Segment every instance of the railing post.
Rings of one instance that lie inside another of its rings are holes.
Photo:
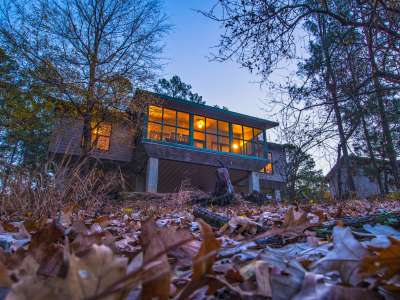
[[[192,147],[194,144],[194,115],[193,113],[189,113],[189,143]]]

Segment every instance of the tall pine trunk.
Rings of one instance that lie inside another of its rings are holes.
[[[325,26],[325,20],[324,16],[318,16],[319,34],[323,55],[325,67],[325,83],[330,94],[333,108],[338,129],[340,142],[340,146],[342,150],[343,158],[343,166],[346,172],[346,181],[349,192],[355,193],[355,186],[353,178],[347,146],[347,141],[344,130],[343,126],[343,122],[337,92],[338,88],[336,75],[332,67],[329,51],[326,41],[327,38]]]
[[[393,140],[390,130],[387,113],[385,108],[385,104],[384,95],[380,81],[378,75],[378,70],[374,48],[373,35],[373,29],[364,27],[363,31],[367,42],[368,54],[371,70],[371,78],[378,106],[378,110],[384,137],[384,143],[385,151],[389,159],[390,164],[392,173],[395,183],[397,189],[400,189],[400,178],[399,169],[397,163],[396,152],[394,147]]]

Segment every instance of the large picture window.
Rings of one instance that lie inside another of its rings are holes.
[[[231,152],[241,154],[252,156],[264,157],[264,142],[263,131],[259,129],[245,126],[236,124],[232,124],[232,138],[233,136],[231,147]]]
[[[108,151],[110,147],[110,141],[112,125],[109,123],[103,123],[97,124],[93,123],[92,126],[92,139],[93,147],[96,149],[103,151]]]
[[[148,112],[148,117],[147,138],[154,140],[185,144],[189,144],[189,113],[184,112],[180,112],[171,109],[150,105]]]
[[[239,124],[234,124],[224,121],[199,115],[191,115],[186,112],[177,111],[172,109],[151,105],[148,111],[148,117],[147,138],[152,140],[176,143],[188,144],[192,142],[194,147],[202,149],[208,149],[220,152],[229,152],[251,156],[265,157],[264,148],[265,143],[263,130]],[[192,134],[190,131],[190,124],[192,124]]]
[[[229,152],[229,123],[227,122],[201,116],[195,115],[194,118],[194,146],[198,148],[205,148],[216,151],[225,152]]]

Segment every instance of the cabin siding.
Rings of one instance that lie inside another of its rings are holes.
[[[65,118],[62,118],[57,121],[55,128],[53,132],[49,148],[50,152],[59,154],[76,155],[80,155],[80,147],[83,128],[83,121]],[[116,161],[129,162],[132,160],[134,145],[134,137],[133,130],[126,125],[117,122],[113,122],[112,125],[110,140],[110,147],[108,151],[103,151],[95,149],[92,150],[92,155],[97,158]]]

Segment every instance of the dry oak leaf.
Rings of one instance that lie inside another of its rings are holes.
[[[201,233],[203,240],[201,244],[200,248],[197,254],[193,259],[192,276],[191,280],[185,287],[178,295],[175,299],[187,299],[193,292],[202,287],[209,284],[208,292],[211,292],[213,288],[216,288],[222,286],[219,282],[217,287],[212,285],[216,283],[216,281],[210,280],[207,276],[213,274],[213,265],[215,261],[218,252],[220,248],[220,241],[217,240],[213,232],[211,227],[205,222],[199,218],[198,222],[200,227]]]
[[[161,300],[165,299],[169,299],[171,283],[171,270],[167,255],[168,252],[193,240],[193,238],[189,231],[185,230],[176,230],[173,228],[159,228],[153,219],[150,219],[142,223],[142,233],[141,237],[143,246],[143,264],[145,271],[142,278],[143,286],[141,299],[152,299],[157,298]]]
[[[340,275],[343,283],[349,284],[355,286],[362,280],[357,271],[361,261],[368,253],[367,249],[358,241],[353,237],[350,227],[342,227],[336,226],[333,230],[333,248],[328,254],[313,265],[313,269],[322,272],[337,271]]]
[[[93,245],[91,251],[86,256],[79,258],[72,254],[69,259],[69,268],[68,275],[66,279],[66,283],[73,299],[79,299],[92,297],[103,292],[103,289],[111,285],[118,279],[126,275],[127,269],[127,258],[116,256],[109,247],[102,245]],[[114,294],[103,299],[119,299],[121,295],[119,294]]]
[[[367,276],[371,275],[380,274],[383,280],[388,280],[396,275],[400,274],[400,240],[392,237],[389,237],[391,244],[388,248],[380,248],[368,247],[376,255],[370,256],[363,257],[360,268],[360,273]]]
[[[6,300],[20,300],[59,299],[63,300],[76,299],[84,299],[94,297],[102,292],[107,287],[126,274],[127,264],[127,259],[118,257],[114,255],[110,248],[103,245],[93,245],[92,249],[86,257],[79,258],[74,255],[70,255],[68,259],[69,265],[67,277],[64,279],[57,277],[45,279],[36,275],[36,271],[39,267],[33,260],[30,264],[29,269],[25,276],[21,276],[19,282],[13,285],[11,291],[7,296]],[[102,299],[112,300],[121,298],[121,293],[113,294]]]

